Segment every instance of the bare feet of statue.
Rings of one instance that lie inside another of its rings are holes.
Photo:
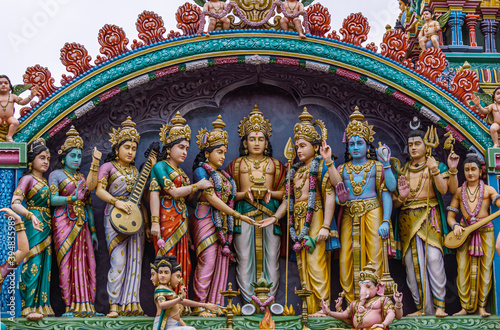
[[[453,316],[462,316],[467,315],[467,311],[464,309],[462,309],[458,312],[453,314]]]
[[[197,315],[200,317],[215,317],[216,315],[210,312],[206,311],[204,312],[202,312]]]
[[[445,317],[449,315],[444,311],[444,309],[443,308],[436,308],[436,311],[435,316],[438,317]]]
[[[484,318],[487,317],[491,316],[491,314],[487,312],[486,311],[484,307],[479,307],[478,310],[480,316]]]
[[[304,35],[302,32],[299,32],[299,35],[301,39],[306,39],[305,33]]]
[[[493,148],[499,148],[500,146],[499,144],[494,144]]]
[[[112,318],[115,318],[119,316],[119,314],[117,312],[113,311],[109,313],[105,316]]]
[[[26,319],[31,320],[39,320],[43,319],[43,314],[39,313],[31,313],[27,315],[26,314]]]
[[[422,310],[417,310],[416,312],[406,315],[408,317],[418,317],[423,316],[423,314]]]

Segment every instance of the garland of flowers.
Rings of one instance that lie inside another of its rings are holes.
[[[267,306],[270,303],[276,298],[273,296],[272,295],[267,298],[266,301],[262,302],[257,296],[253,295],[251,297],[254,302],[258,305],[261,311],[264,311]]]
[[[288,13],[282,1],[277,0],[273,2],[267,14],[261,21],[257,22],[253,22],[249,20],[239,7],[234,1],[230,1],[226,6],[223,12],[219,14],[208,11],[203,11],[200,16],[199,26],[198,30],[198,34],[203,33],[204,27],[206,23],[205,14],[213,18],[220,19],[228,15],[233,9],[238,17],[249,26],[254,28],[262,26],[269,21],[274,14],[276,7],[280,6],[283,15],[289,19],[293,19],[298,17],[298,16],[302,15],[304,22],[304,31],[306,34],[310,33],[308,17],[307,13],[303,10],[296,13]]]
[[[225,256],[229,256],[231,253],[229,247],[232,241],[233,237],[234,224],[234,220],[232,215],[227,215],[228,229],[226,236],[225,237],[222,228],[222,218],[221,213],[222,212],[213,207],[213,214],[212,221],[216,227],[218,238],[220,242],[223,246],[222,254]],[[208,172],[214,183],[215,192],[217,197],[221,200],[222,194],[222,180],[215,170],[211,166],[206,163],[201,163],[201,166]],[[231,194],[228,201],[228,206],[232,209],[234,209],[234,206],[236,194],[236,185],[232,177],[225,171],[221,169],[221,172],[230,183],[231,185]]]
[[[310,247],[306,245],[305,236],[308,234],[313,215],[314,207],[316,196],[317,179],[319,164],[322,159],[322,157],[318,155],[313,160],[310,167],[309,180],[309,188],[307,208],[304,225],[299,235],[297,235],[294,225],[294,204],[295,202],[293,189],[288,185],[289,180],[287,175],[285,187],[286,194],[290,197],[290,214],[289,219],[291,239],[295,242],[293,249],[298,254],[304,246],[308,251]],[[301,162],[292,167],[290,174],[292,179],[294,178],[296,170],[304,164]]]
[[[479,188],[478,203],[473,213],[471,210],[468,201],[467,197],[467,193],[466,191],[468,186],[468,182],[466,181],[463,183],[462,188],[462,198],[464,207],[466,211],[471,218],[472,219],[470,219],[472,223],[476,221],[476,217],[480,210],[483,202],[484,190],[484,182],[481,180],[479,180]]]

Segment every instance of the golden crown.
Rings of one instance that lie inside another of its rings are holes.
[[[58,154],[60,154],[71,148],[82,149],[83,149],[83,141],[78,132],[74,127],[73,124],[70,129],[66,134],[66,139],[60,150],[59,149]]]
[[[359,273],[360,279],[361,281],[368,280],[372,281],[375,284],[379,284],[380,281],[378,275],[376,274],[376,270],[373,263],[369,262],[363,269],[364,270]]]
[[[46,143],[44,139],[40,137],[36,139],[30,144],[30,147],[29,152],[33,152],[33,146],[36,145],[42,145],[46,146]]]
[[[179,139],[184,138],[190,141],[191,137],[191,130],[189,125],[186,125],[186,119],[181,116],[180,112],[177,112],[175,116],[171,120],[171,125],[164,124],[159,133],[161,142],[165,145]]]
[[[359,136],[363,138],[368,142],[373,142],[374,139],[373,136],[375,133],[373,130],[373,126],[368,125],[367,121],[362,122],[364,119],[364,115],[360,112],[358,107],[356,106],[353,112],[350,116],[350,122],[345,130],[347,141],[354,136]]]
[[[116,129],[112,128],[112,133],[109,133],[110,137],[111,137],[110,141],[112,146],[117,145],[126,140],[129,140],[138,144],[140,139],[140,135],[136,129],[136,124],[132,121],[130,116],[120,125],[123,127]]]
[[[239,134],[241,138],[248,135],[252,132],[261,132],[268,138],[270,138],[272,129],[269,120],[264,118],[263,113],[259,110],[258,105],[255,105],[254,108],[247,117],[240,121],[239,130]]]
[[[218,115],[217,119],[212,122],[213,130],[209,131],[205,128],[198,131],[197,140],[198,149],[203,150],[207,148],[220,145],[225,145],[227,148],[228,142],[228,135],[227,131],[222,130],[226,125],[222,120],[221,115]]]
[[[322,120],[316,120],[312,123],[313,116],[307,112],[307,108],[304,107],[303,112],[299,115],[300,123],[296,123],[294,127],[294,140],[304,139],[309,142],[314,142],[320,140],[326,141],[327,137],[327,130],[325,125]],[[315,130],[315,126],[320,127],[321,131],[321,135]]]

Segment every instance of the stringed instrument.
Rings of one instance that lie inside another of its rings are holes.
[[[499,210],[485,218],[469,226],[463,228],[465,229],[462,232],[461,238],[459,240],[455,235],[453,231],[452,231],[445,236],[444,244],[446,247],[455,249],[461,246],[466,240],[469,235],[474,231],[486,224],[490,221],[494,220],[496,217],[500,216],[500,210]]]
[[[110,216],[110,222],[114,229],[118,232],[125,235],[132,235],[138,232],[142,229],[144,221],[143,220],[142,213],[139,206],[146,182],[151,173],[152,165],[152,158],[156,158],[159,151],[159,142],[154,142],[148,149],[145,154],[147,160],[142,169],[129,197],[125,202],[133,206],[130,214],[115,207],[113,209]]]

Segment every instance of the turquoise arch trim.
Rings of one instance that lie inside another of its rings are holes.
[[[13,138],[18,142],[28,142],[35,138],[42,136],[64,119],[68,121],[76,110],[105,92],[115,95],[119,93],[120,86],[129,81],[159,69],[218,56],[244,56],[248,55],[283,56],[297,58],[342,68],[358,73],[386,85],[424,105],[426,110],[445,120],[480,152],[484,154],[487,147],[492,145],[488,130],[484,122],[454,97],[427,79],[396,62],[364,48],[326,38],[312,37],[302,40],[289,34],[265,32],[230,31],[214,34],[210,37],[201,37],[191,36],[148,46],[123,54],[88,71],[51,95],[32,111],[31,115],[23,119],[18,132]],[[112,89],[119,91],[113,94]]]

